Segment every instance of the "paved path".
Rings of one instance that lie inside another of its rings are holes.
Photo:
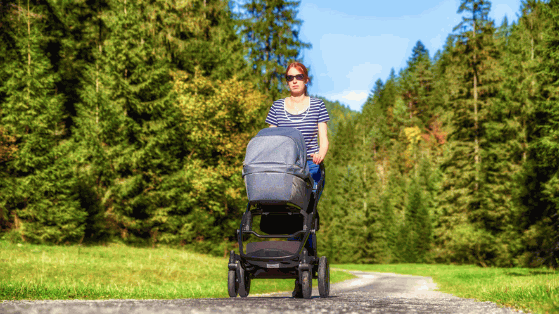
[[[501,308],[490,302],[476,302],[470,299],[463,299],[433,290],[437,288],[430,278],[424,277],[378,273],[353,272],[358,278],[331,286],[331,298],[318,298],[318,291],[313,291],[313,298],[309,300],[291,298],[289,293],[280,293],[252,296],[248,298],[152,300],[62,301],[9,301],[0,304],[0,314],[24,313],[33,314],[71,314],[75,313],[96,314],[108,314],[119,313],[142,314],[152,313],[163,314],[193,313],[206,314],[224,313],[253,314],[330,313],[478,313],[520,313],[507,308]]]

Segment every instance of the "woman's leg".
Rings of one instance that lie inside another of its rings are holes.
[[[313,190],[316,190],[316,199],[312,200],[311,205],[314,201],[316,207],[320,197],[322,191],[322,187],[315,187],[316,184],[321,181],[322,175],[319,165],[315,164],[312,160],[308,160],[307,163],[309,167],[310,173],[313,180]],[[311,233],[306,244],[306,246],[309,251],[309,255],[314,255],[316,248],[314,244],[315,243],[314,239],[315,235]]]
[[[313,180],[313,190],[318,189],[314,186],[319,182],[320,182],[321,176],[320,166],[315,164],[312,160],[308,160],[307,162],[311,176]],[[314,256],[316,248],[314,244],[316,239],[314,239],[315,235],[311,233],[305,245],[307,249],[310,256]],[[303,298],[301,287],[298,279],[295,280],[295,287],[292,296],[298,298]],[[320,195],[317,195],[317,200],[311,200],[310,206],[314,206],[313,202],[318,202]],[[298,237],[299,242],[301,239],[301,237]]]

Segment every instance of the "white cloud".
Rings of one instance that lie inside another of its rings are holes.
[[[358,93],[354,92],[356,91],[352,91],[342,96],[341,98],[352,101],[364,101],[368,97],[368,93],[363,91]]]
[[[359,111],[364,103],[368,96],[368,90],[353,90],[349,91],[347,90],[343,92],[336,94],[329,94],[325,95],[326,98],[333,101],[338,101],[349,106],[352,110]]]

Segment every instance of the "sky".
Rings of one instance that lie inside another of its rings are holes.
[[[300,31],[300,40],[312,44],[312,48],[303,50],[302,57],[303,63],[308,66],[312,80],[309,90],[310,94],[322,96],[333,101],[337,100],[354,110],[360,111],[376,80],[380,78],[384,83],[393,67],[397,75],[406,64],[416,43],[419,39],[428,50],[432,58],[437,51],[442,49],[447,37],[462,19],[462,15],[457,14],[460,0],[395,0],[391,1],[369,0],[301,0],[298,17],[303,21]],[[520,10],[521,0],[493,0],[490,15],[497,26],[501,25],[504,17],[507,16],[509,24],[517,21]]]

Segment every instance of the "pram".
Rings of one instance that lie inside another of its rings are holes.
[[[328,297],[330,288],[329,280],[330,276],[328,259],[324,256],[318,258],[315,232],[319,229],[319,219],[316,200],[322,191],[324,179],[324,168],[321,166],[321,180],[314,186],[307,164],[306,146],[302,133],[295,128],[280,127],[262,129],[248,144],[243,165],[243,173],[249,202],[237,233],[240,255],[231,250],[228,267],[228,292],[230,297],[247,297],[250,290],[251,280],[257,278],[297,278],[300,290],[305,300],[312,297],[312,278],[318,278],[319,293],[321,297]],[[314,234],[312,247],[305,245],[311,234]],[[248,242],[255,237],[266,240],[257,242]],[[272,242],[266,239],[279,239]],[[261,234],[253,229],[260,229]]]

